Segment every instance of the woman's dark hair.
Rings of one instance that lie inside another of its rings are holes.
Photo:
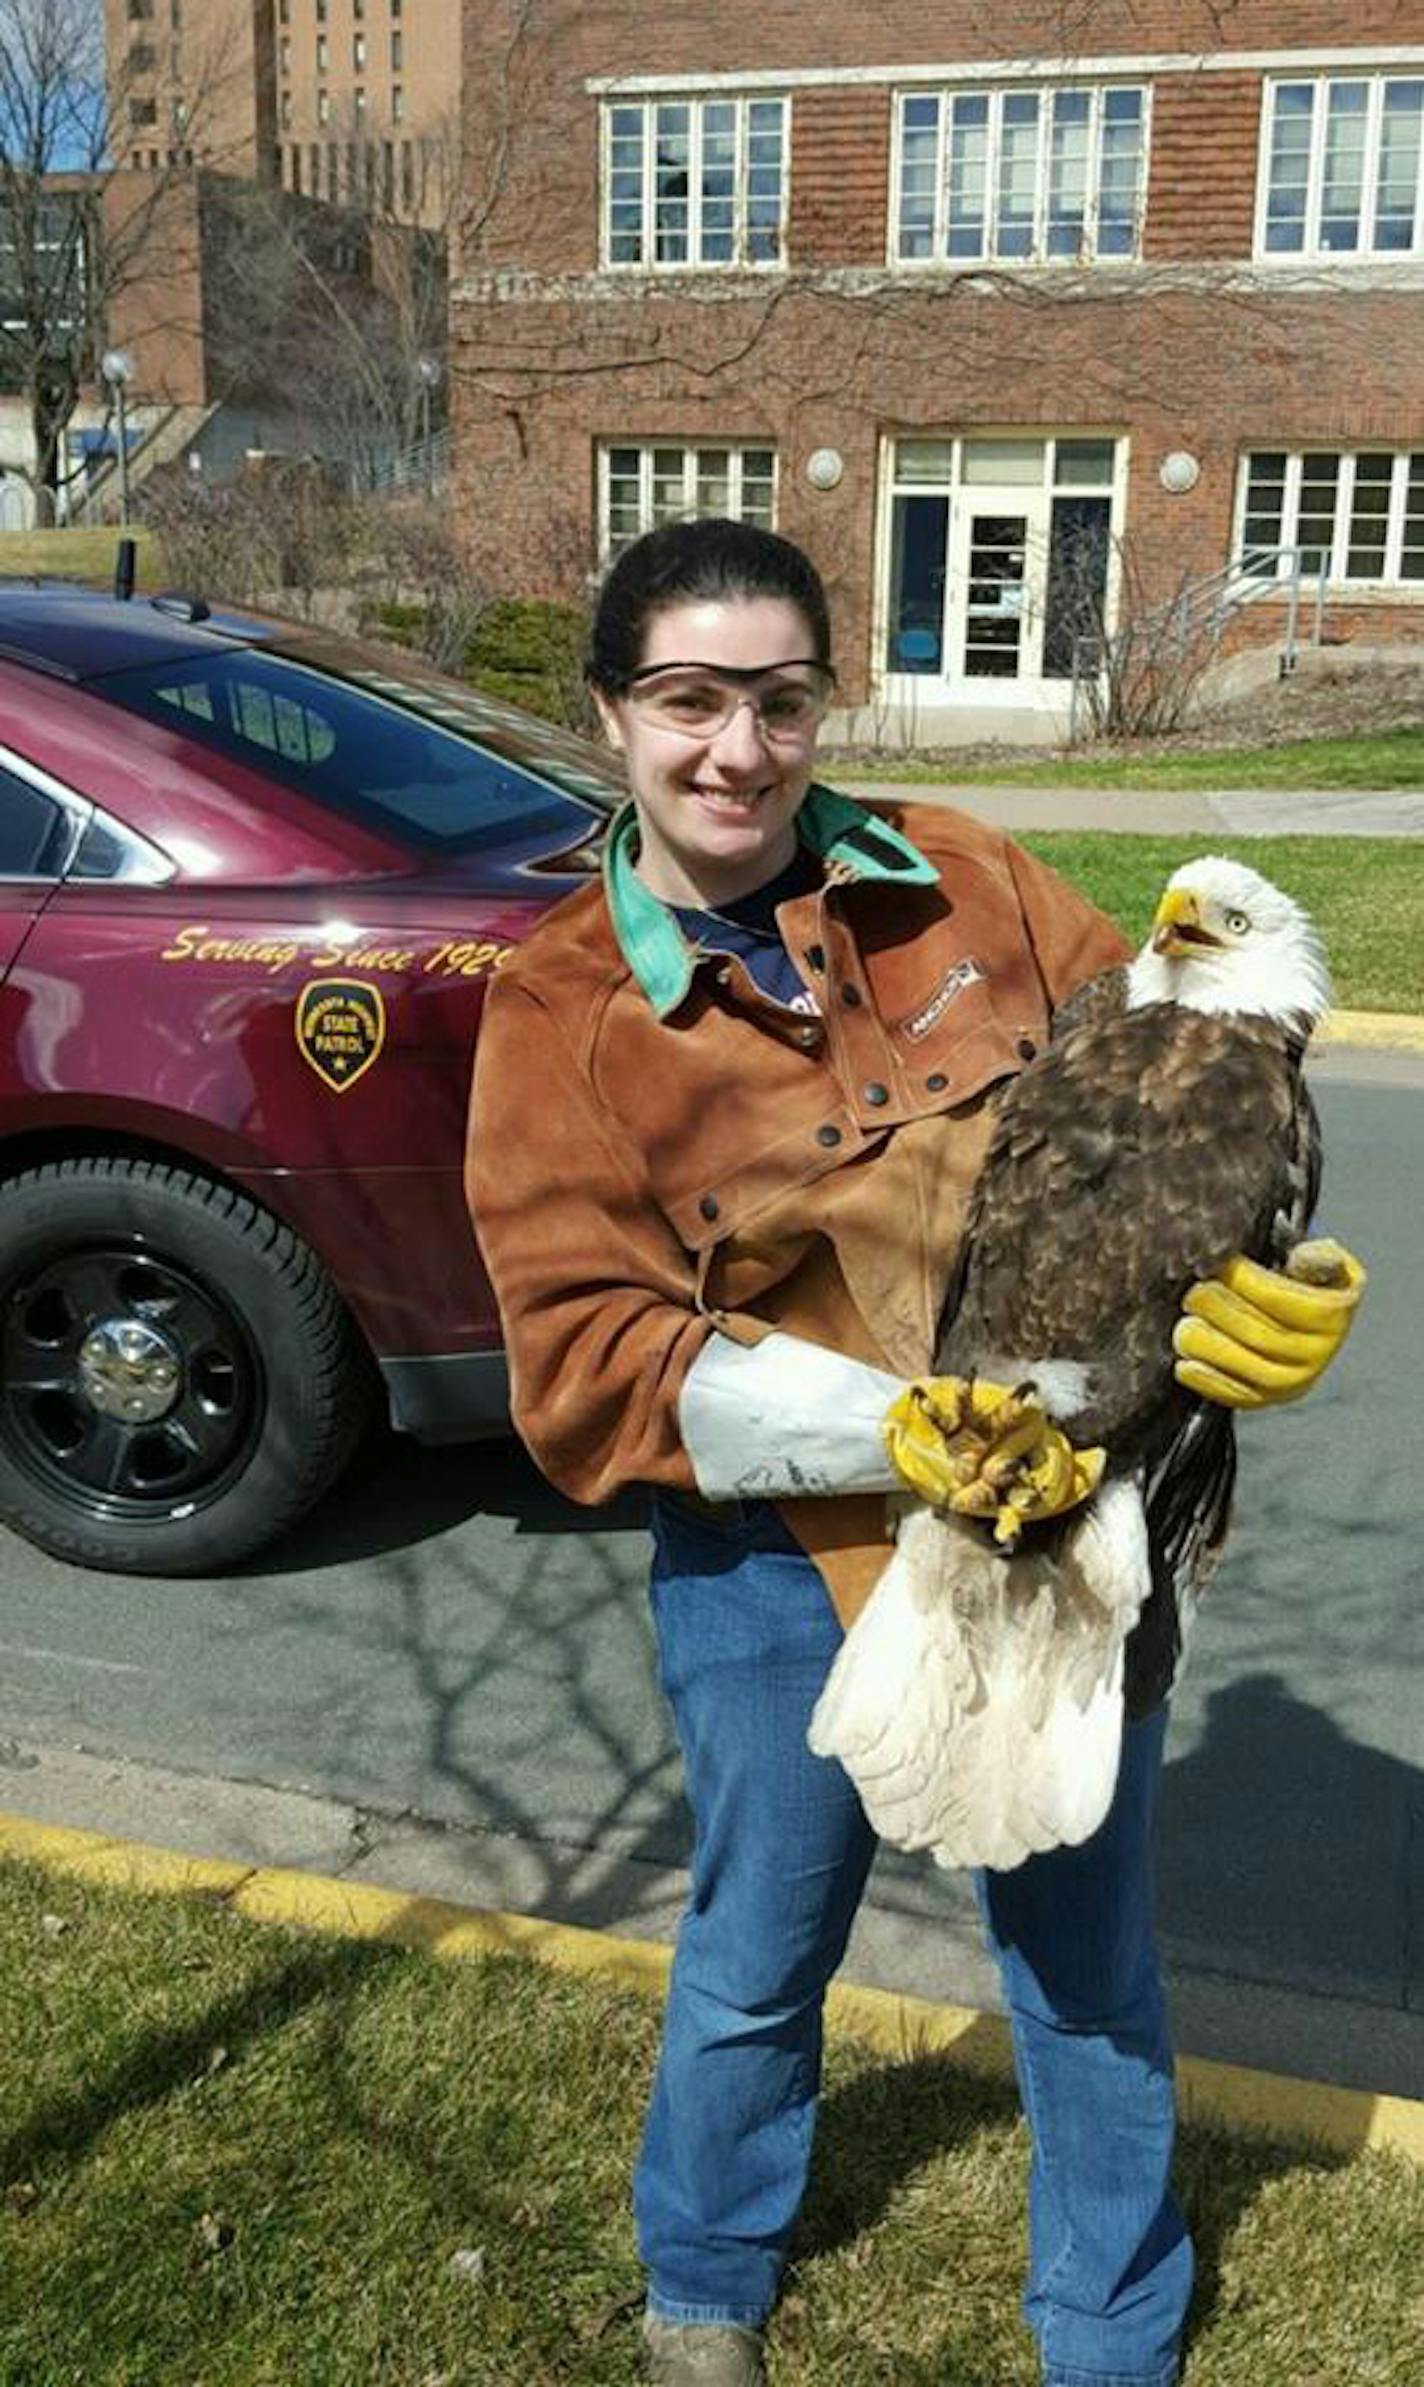
[[[815,659],[830,666],[830,624],[824,587],[813,563],[793,542],[753,525],[721,517],[669,523],[641,536],[616,559],[604,579],[594,610],[587,677],[592,686],[609,696],[622,694],[642,661],[647,625],[654,615],[675,605],[755,598],[785,599],[802,611],[811,632]]]

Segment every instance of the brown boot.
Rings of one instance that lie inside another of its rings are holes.
[[[759,2330],[732,2324],[688,2324],[672,2322],[646,2311],[641,2325],[647,2356],[647,2376],[653,2387],[764,2387],[763,2338]]]

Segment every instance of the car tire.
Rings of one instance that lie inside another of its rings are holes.
[[[90,1567],[167,1576],[222,1572],[283,1532],[331,1485],[350,1455],[371,1411],[374,1371],[346,1310],[318,1257],[278,1219],[231,1185],[159,1160],[98,1155],[34,1167],[0,1182],[0,1518],[43,1549]]]

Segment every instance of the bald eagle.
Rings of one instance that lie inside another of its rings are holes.
[[[1107,1450],[1104,1478],[1086,1506],[1028,1529],[1006,1557],[980,1523],[906,1501],[892,1561],[845,1641],[811,1722],[811,1748],[845,1763],[876,1831],[901,1847],[929,1847],[942,1864],[1013,1867],[1034,1851],[1085,1840],[1105,1817],[1116,1779],[1125,1701],[1146,1710],[1168,1689],[1190,1612],[1224,1545],[1235,1465],[1231,1411],[1187,1392],[1173,1378],[1172,1332],[1186,1291],[1237,1252],[1281,1268],[1300,1244],[1318,1192],[1320,1134],[1300,1066],[1311,1031],[1330,1001],[1325,959],[1311,922],[1292,900],[1243,863],[1207,856],[1175,872],[1137,958],[1087,984],[1057,1016],[1051,1046],[1008,1087],[970,1204],[961,1263],[942,1316],[935,1372],[1027,1386],[1075,1444]]]

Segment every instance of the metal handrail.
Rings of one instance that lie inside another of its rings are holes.
[[[1101,679],[1118,653],[1136,641],[1173,637],[1179,654],[1184,654],[1193,638],[1204,630],[1210,634],[1214,649],[1219,649],[1227,622],[1246,604],[1285,588],[1288,614],[1278,662],[1281,678],[1295,670],[1300,648],[1300,624],[1305,578],[1314,579],[1310,643],[1318,647],[1323,639],[1327,567],[1323,558],[1313,574],[1306,575],[1303,550],[1297,544],[1248,549],[1214,572],[1184,579],[1173,597],[1133,618],[1109,638],[1098,631],[1078,632],[1074,638],[1070,701],[1070,735],[1077,736],[1080,682]]]
[[[419,440],[374,462],[359,466],[353,476],[358,486],[372,494],[423,487],[428,489],[450,477],[451,439],[449,425],[443,425],[433,433],[428,441]]]

